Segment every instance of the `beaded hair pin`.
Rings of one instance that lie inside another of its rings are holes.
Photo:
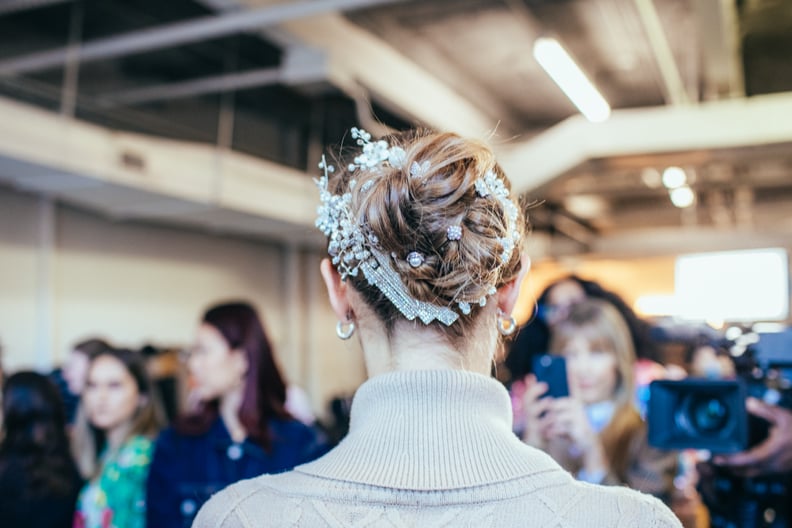
[[[459,314],[448,306],[441,306],[415,299],[411,296],[391,262],[396,255],[387,255],[379,246],[379,240],[364,226],[359,225],[351,209],[352,194],[357,184],[356,178],[350,179],[348,190],[339,196],[328,190],[329,176],[335,170],[333,166],[327,164],[324,155],[318,167],[323,170],[322,176],[315,180],[320,192],[320,204],[317,210],[318,216],[315,224],[329,239],[328,252],[342,279],[358,275],[361,270],[368,283],[379,289],[408,320],[413,320],[418,316],[425,325],[437,320],[448,326],[458,320]],[[352,175],[357,171],[367,171],[376,175],[387,166],[397,169],[404,169],[407,157],[405,152],[400,146],[392,146],[383,140],[372,141],[369,132],[353,127],[350,134],[363,149],[346,168]],[[475,182],[476,193],[482,198],[491,197],[500,203],[505,213],[507,222],[507,236],[499,239],[502,249],[500,256],[501,263],[505,265],[509,262],[519,239],[517,224],[519,212],[502,180],[491,170]],[[475,301],[454,299],[459,311],[467,316],[471,311],[471,301],[485,307],[488,295],[496,293],[495,284],[490,284],[485,295]],[[409,168],[410,178],[422,178],[430,172],[429,161],[414,161]],[[449,241],[460,241],[463,235],[462,226],[450,224],[445,233]],[[405,259],[411,267],[420,267],[425,260],[425,256],[417,251],[410,251]],[[373,180],[369,179],[358,192],[367,192]]]

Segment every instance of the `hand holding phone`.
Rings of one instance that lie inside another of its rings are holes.
[[[536,377],[537,381],[543,382],[548,385],[548,390],[542,397],[562,398],[569,396],[569,389],[568,384],[565,358],[561,356],[547,354],[543,354],[533,358],[533,372]]]

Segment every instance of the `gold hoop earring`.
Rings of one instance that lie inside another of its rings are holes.
[[[513,316],[509,315],[507,318],[505,313],[498,309],[497,328],[501,335],[505,336],[509,336],[513,334],[517,329],[517,325],[516,321]]]
[[[354,322],[350,321],[346,322],[338,321],[336,327],[336,333],[338,337],[342,340],[349,340],[354,333],[356,328]]]

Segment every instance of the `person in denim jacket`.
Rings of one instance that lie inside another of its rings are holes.
[[[245,301],[215,305],[205,313],[188,354],[187,362],[194,386],[189,398],[195,406],[194,410],[181,418],[158,438],[148,481],[148,528],[189,526],[200,508],[212,494],[235,482],[263,474],[285,471],[319,456],[326,450],[317,432],[292,417],[285,408],[286,385],[276,363],[268,340],[256,310]]]

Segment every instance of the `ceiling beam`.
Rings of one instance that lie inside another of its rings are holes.
[[[778,116],[792,115],[792,92],[705,103],[695,106],[659,107],[613,111],[610,119],[603,123],[590,123],[580,116],[574,116],[527,141],[498,148],[500,163],[511,179],[515,190],[522,193],[545,185],[554,179],[576,168],[588,160],[621,156],[681,153],[699,150],[714,150],[782,144],[792,144],[792,121]]]
[[[119,217],[146,217],[209,227],[211,212],[232,215],[223,228],[231,232],[237,229],[277,238],[279,232],[306,243],[316,243],[311,226],[315,216],[316,195],[312,181],[304,173],[263,160],[207,146],[167,140],[110,130],[0,98],[0,178],[18,187],[73,201]],[[701,109],[664,107],[625,114],[617,113],[609,122],[591,126],[582,117],[563,124],[562,128],[518,147],[519,155],[498,152],[519,193],[538,182],[533,178],[538,172],[549,178],[562,174],[564,167],[556,165],[556,173],[545,172],[562,147],[574,159],[653,151],[682,151],[686,148],[727,148],[754,144],[792,142],[792,124],[767,116],[792,115],[792,94],[702,105]],[[764,246],[788,243],[789,235],[781,226],[779,232],[762,235],[746,228],[743,239],[732,230],[720,231],[700,228],[659,230],[591,239],[591,253],[604,255],[665,253],[696,250]],[[764,126],[749,126],[753,118]]]
[[[497,120],[488,116],[472,103],[431,74],[417,65],[381,39],[337,14],[329,14],[283,23],[283,28],[300,38],[306,45],[325,51],[328,62],[328,81],[347,93],[355,93],[361,84],[372,94],[372,98],[387,107],[397,109],[418,122],[440,130],[453,131],[464,135],[483,138],[493,132],[497,124]]]
[[[243,11],[234,11],[215,16],[203,17],[126,33],[83,43],[77,50],[65,47],[25,55],[0,61],[0,75],[6,76],[31,73],[61,66],[71,57],[83,63],[114,58],[202,41],[276,25],[284,22],[331,12],[340,12],[392,3],[404,0],[302,0]]]
[[[164,139],[103,128],[6,99],[0,98],[0,179],[22,189],[48,194],[61,199],[71,198],[85,205],[95,195],[93,207],[108,214],[123,217],[148,213],[161,217],[186,217],[210,210],[244,215],[307,231],[315,219],[316,195],[315,185],[305,173],[273,162],[206,145]]]
[[[661,74],[668,103],[676,105],[689,103],[689,98],[680,73],[654,4],[652,0],[634,0],[647,35],[648,40]]]

